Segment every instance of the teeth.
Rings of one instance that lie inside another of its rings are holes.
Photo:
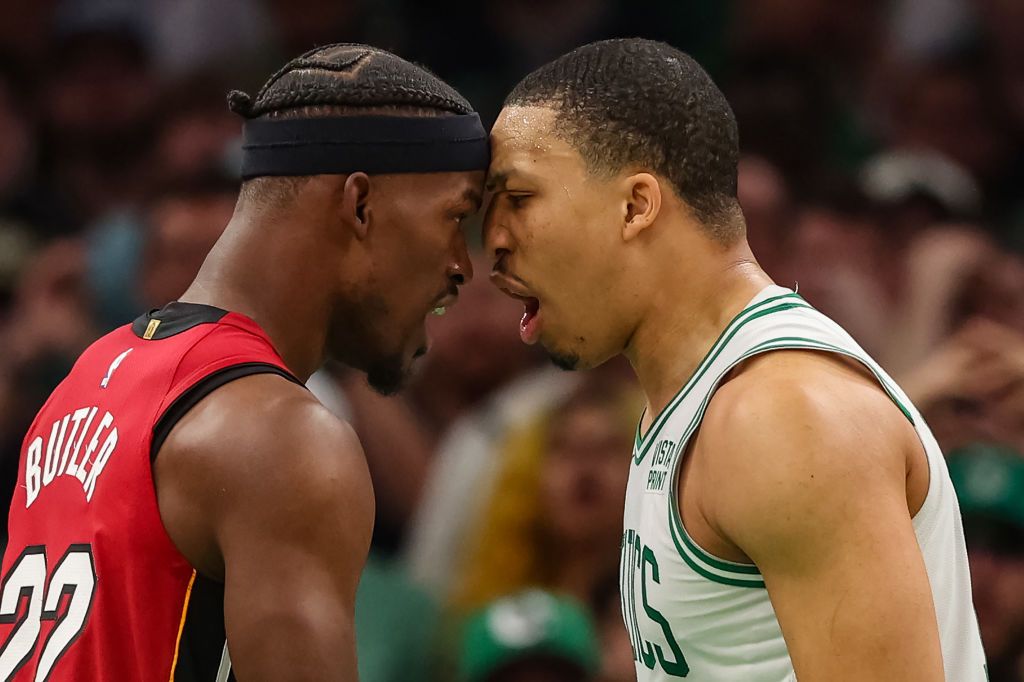
[[[444,315],[446,311],[446,307],[442,306],[439,306],[433,310],[433,314],[438,316],[442,316]]]

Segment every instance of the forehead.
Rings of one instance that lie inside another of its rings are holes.
[[[388,193],[389,199],[395,196],[413,198],[417,201],[434,201],[442,203],[469,202],[471,208],[480,205],[484,171],[458,171],[454,172],[381,174],[373,176],[373,182]]]
[[[491,138],[492,157],[488,180],[488,185],[495,186],[516,178],[547,178],[556,176],[564,180],[566,173],[581,173],[585,171],[584,161],[574,147],[556,133],[556,111],[550,107],[532,106],[511,106],[503,109],[492,129]]]

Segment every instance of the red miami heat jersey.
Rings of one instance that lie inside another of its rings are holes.
[[[152,474],[153,459],[173,425],[202,398],[229,381],[254,373],[276,373],[296,382],[262,330],[250,318],[204,305],[172,303],[104,336],[87,349],[38,414],[24,440],[20,455],[19,476],[9,516],[9,543],[4,554],[0,590],[0,680],[136,682],[176,681],[224,682],[232,678],[223,622],[223,585],[198,574],[174,546],[160,519]]]

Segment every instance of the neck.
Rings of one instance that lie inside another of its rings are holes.
[[[646,424],[658,414],[693,373],[722,331],[757,293],[773,282],[757,264],[745,242],[707,259],[695,258],[696,262],[707,262],[708,266],[691,269],[669,266],[661,273],[649,306],[632,337],[625,353],[632,365],[647,399]]]
[[[304,383],[320,366],[324,358],[329,315],[327,296],[317,293],[326,291],[322,274],[313,264],[324,259],[313,258],[304,245],[308,242],[282,225],[274,225],[236,213],[223,235],[207,258],[195,280],[180,298],[182,302],[200,303],[243,314],[253,319],[265,332],[291,372]]]

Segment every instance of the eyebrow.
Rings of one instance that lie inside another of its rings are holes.
[[[488,191],[493,191],[499,186],[503,187],[506,185],[509,173],[506,171],[495,172],[489,173],[485,184],[485,189]]]

